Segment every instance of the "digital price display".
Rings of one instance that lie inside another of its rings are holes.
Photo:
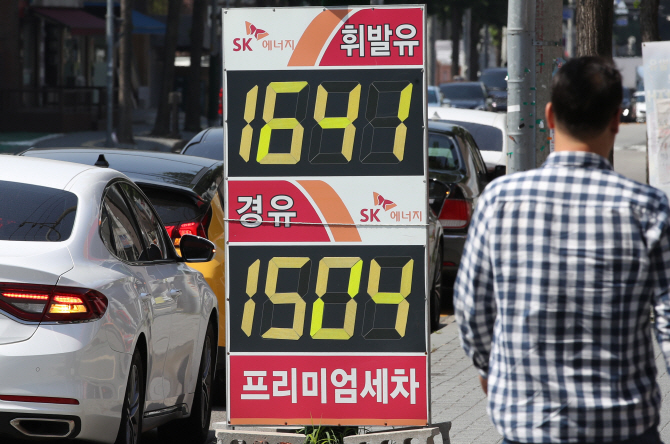
[[[425,11],[421,6],[329,7],[224,9],[223,20],[224,92],[223,96],[226,223],[226,334],[227,418],[229,425],[425,425],[430,423],[429,338],[427,330],[427,213],[425,69]]]
[[[235,279],[230,286],[231,298],[229,306],[231,320],[230,333],[231,351],[258,352],[424,352],[426,348],[425,338],[424,247],[406,246],[318,246],[278,247],[274,246],[230,247],[229,256],[231,274],[246,279]]]
[[[366,69],[348,70],[233,71],[228,74],[228,111],[227,116],[229,173],[231,177],[241,175],[248,177],[269,176],[387,176],[423,174],[423,74],[420,69],[400,69],[385,71]]]

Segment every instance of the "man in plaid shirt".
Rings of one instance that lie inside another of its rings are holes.
[[[610,62],[593,56],[569,60],[554,77],[551,101],[546,108],[547,125],[555,130],[555,150],[541,168],[500,178],[489,185],[481,197],[472,220],[455,287],[454,299],[463,347],[479,371],[483,389],[488,392],[487,412],[506,443],[661,443],[658,430],[661,395],[657,384],[652,339],[652,327],[668,363],[670,356],[670,209],[665,193],[616,174],[607,159],[618,131],[622,88],[620,75]],[[650,323],[650,308],[655,312],[655,324]]]

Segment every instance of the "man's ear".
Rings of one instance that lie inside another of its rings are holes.
[[[616,113],[613,117],[611,121],[609,126],[610,130],[611,131],[615,134],[618,134],[620,122],[621,108],[618,108]]]
[[[546,104],[545,111],[545,115],[547,122],[548,128],[551,129],[555,129],[555,117],[552,104],[553,103],[549,102]]]

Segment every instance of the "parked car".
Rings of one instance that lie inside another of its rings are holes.
[[[223,195],[223,162],[201,157],[183,156],[179,154],[149,151],[109,149],[72,148],[27,149],[19,155],[110,167],[123,173],[136,183],[150,200],[165,225],[169,236],[179,252],[181,237],[186,234],[197,235],[212,241],[220,253],[209,262],[189,264],[202,273],[219,300],[220,320],[217,336],[219,356],[225,356],[225,254]],[[217,360],[216,395],[221,398],[225,390],[225,359]]]
[[[507,90],[507,82],[508,72],[506,67],[499,67],[497,68],[489,68],[482,70],[479,79],[486,87],[489,97],[492,99],[491,106],[492,111],[503,112],[507,112],[507,99],[508,95]]]
[[[440,91],[439,87],[435,86],[427,86],[427,104],[430,106],[448,106],[448,102],[445,102],[442,94]]]
[[[441,260],[443,249],[442,241],[443,235],[443,230],[435,214],[429,213],[429,249],[431,261],[429,276],[429,282],[431,282],[430,305],[430,320],[432,330],[436,330],[439,325],[439,320],[442,303],[442,273]],[[194,152],[211,158],[216,160],[223,159],[223,128],[219,127],[212,127],[204,130],[192,138],[182,151],[182,154],[189,154]]]
[[[459,264],[471,219],[473,209],[487,184],[501,173],[500,171],[488,172],[474,138],[465,128],[448,122],[429,120],[428,131],[429,193],[429,205],[438,218],[443,230],[443,273],[449,284],[453,284]]]
[[[4,156],[0,176],[0,357],[2,376],[0,383],[0,435],[21,438],[64,438],[108,443],[137,444],[141,432],[158,426],[160,435],[202,444],[207,438],[211,414],[210,389],[217,352],[218,312],[217,299],[201,274],[183,262],[210,261],[216,249],[210,241],[191,235],[182,236],[180,258],[154,208],[141,190],[124,175],[112,169],[27,157]]]
[[[620,120],[623,122],[630,122],[635,121],[635,111],[634,104],[630,89],[626,87],[623,87],[623,95],[621,107],[621,116]]]
[[[634,93],[634,100],[635,116],[636,122],[642,123],[646,122],[646,112],[645,91],[638,91]]]
[[[203,130],[194,136],[184,147],[181,152],[181,154],[202,157],[215,160],[223,161],[223,127],[211,127]]]
[[[428,107],[428,118],[434,120],[443,120],[464,127],[474,138],[488,169],[492,173],[498,168],[498,176],[506,171],[507,153],[507,117],[505,113],[496,113],[483,111]]]
[[[456,108],[461,108],[483,110],[490,110],[490,100],[487,93],[486,88],[482,82],[453,82],[451,83],[444,83],[439,86],[445,100],[447,100],[451,107]]]

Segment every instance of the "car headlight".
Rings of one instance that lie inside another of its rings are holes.
[[[624,117],[627,117],[629,114],[629,109],[624,109],[622,114],[623,114]]]

